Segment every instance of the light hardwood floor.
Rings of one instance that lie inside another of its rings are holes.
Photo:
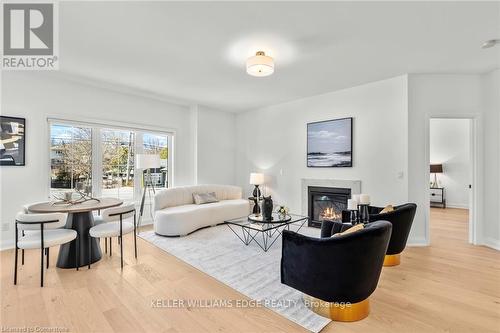
[[[224,309],[191,308],[183,309],[151,308],[151,301],[155,299],[247,299],[239,293],[139,238],[139,260],[133,258],[132,239],[128,236],[125,240],[125,268],[120,272],[118,247],[115,242],[113,258],[106,256],[89,270],[85,268],[79,271],[48,268],[44,289],[39,287],[39,251],[28,251],[25,265],[19,270],[18,285],[13,287],[13,250],[2,251],[0,255],[1,265],[1,328],[38,326],[67,328],[73,332],[194,332],[305,332],[303,328],[264,308],[240,309],[236,308]],[[371,297],[372,312],[368,318],[354,323],[331,322],[322,332],[500,332],[500,253],[492,249],[467,244],[467,211],[455,209],[433,209],[431,227],[432,247],[408,247],[403,255],[401,266],[384,268],[378,288]],[[57,251],[51,250],[51,264],[56,262]]]

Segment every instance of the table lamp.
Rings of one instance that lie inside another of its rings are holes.
[[[253,197],[260,198],[261,196],[261,192],[259,188],[259,185],[262,185],[264,182],[264,175],[261,173],[251,173],[250,176],[250,180],[249,182],[250,184],[255,186],[254,190],[253,191]]]
[[[430,167],[430,173],[433,173],[434,175],[434,181],[431,185],[431,188],[439,188],[437,175],[439,173],[443,173],[443,165],[441,164],[431,164]]]
[[[253,200],[254,202],[253,213],[257,215],[258,217],[260,214],[260,208],[259,203],[261,196],[261,192],[258,186],[264,183],[264,175],[261,173],[251,173],[250,175],[250,179],[249,183],[255,186],[254,190],[253,191]]]
[[[160,155],[150,154],[136,154],[136,168],[139,169],[146,170],[146,177],[143,178],[143,192],[141,201],[140,212],[138,223],[140,227],[143,214],[145,199],[146,192],[148,192],[149,199],[152,200],[151,192],[153,192],[153,196],[155,193],[155,189],[151,177],[151,169],[161,168]],[[151,216],[153,219],[152,214],[150,209]]]

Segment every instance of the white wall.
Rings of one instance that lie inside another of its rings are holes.
[[[197,183],[202,184],[235,184],[235,150],[236,146],[235,139],[236,132],[235,127],[236,116],[232,113],[224,112],[208,108],[203,106],[198,106],[197,125]]]
[[[205,182],[234,182],[233,165],[229,163],[223,177],[218,173],[220,169],[216,167],[217,161],[211,161],[212,156],[224,162],[234,162],[234,152],[231,154],[230,144],[218,145],[218,140],[234,142],[234,130],[230,128],[233,115],[211,110],[212,117],[221,121],[212,125],[202,114],[201,132],[199,137],[203,139],[201,152],[210,149],[210,153],[202,153],[199,160],[203,165],[197,169],[196,145],[197,129],[193,126],[192,113],[189,107],[170,103],[166,101],[109,89],[53,72],[2,72],[2,89],[1,114],[26,118],[26,167],[0,167],[1,186],[0,193],[0,224],[5,230],[5,223],[10,229],[1,232],[1,248],[12,246],[14,233],[13,225],[16,212],[20,210],[23,204],[47,199],[48,195],[49,164],[48,147],[48,131],[47,116],[75,120],[83,120],[101,123],[113,123],[118,122],[135,126],[175,132],[174,145],[174,185],[186,185],[196,183],[196,170],[202,170],[201,179]],[[213,128],[214,135],[209,134]],[[227,133],[222,132],[228,127]]]
[[[464,208],[469,208],[469,195],[470,191],[467,185],[471,184],[470,151],[470,132],[471,120],[467,119],[430,119],[430,164],[443,164],[443,173],[437,175],[439,185],[445,188],[445,194],[447,207]],[[430,181],[434,181],[434,175],[430,174]]]
[[[418,207],[408,244],[425,245],[429,243],[428,225],[429,221],[429,123],[431,118],[474,118],[473,129],[478,136],[474,146],[477,178],[472,181],[476,195],[476,242],[500,249],[500,224],[498,212],[490,207],[498,207],[500,202],[499,156],[500,150],[500,122],[499,69],[483,75],[455,75],[413,74],[295,101],[250,111],[237,115],[236,181],[250,193],[248,174],[257,169],[268,175],[267,184],[269,194],[273,194],[277,201],[289,206],[295,211],[300,211],[300,178],[362,179],[362,191],[372,194],[374,204],[409,201],[417,203]],[[354,116],[354,168],[315,169],[306,167],[306,122]],[[399,172],[403,172],[403,179],[398,178]]]
[[[256,170],[262,171],[267,177],[265,189],[278,202],[289,206],[293,212],[301,212],[301,178],[353,180],[361,180],[362,192],[371,194],[373,203],[380,206],[388,203],[399,204],[408,200],[407,176],[408,162],[407,109],[407,76],[402,76],[369,84],[238,114],[236,119],[237,143],[236,166],[237,183],[245,188],[247,193],[251,193],[251,187],[248,183],[249,173]],[[354,117],[353,130],[353,168],[307,168],[306,163],[306,123],[311,122],[339,118]]]
[[[484,244],[498,248],[499,240],[498,227],[500,223],[498,212],[490,207],[498,207],[498,171],[499,142],[498,138],[499,88],[498,82],[499,70],[483,75],[449,75],[413,74],[408,76],[409,119],[409,201],[416,202],[422,209],[417,210],[416,225],[412,230],[410,237],[424,244],[429,242],[428,228],[429,224],[429,210],[428,206],[429,198],[428,188],[429,170],[429,122],[430,118],[450,117],[455,118],[474,118],[474,130],[477,135],[477,140],[474,147],[477,165],[473,166],[477,171],[477,179],[473,180],[476,193],[476,232],[477,244]]]
[[[484,210],[483,243],[500,250],[500,216],[498,213],[498,207],[500,207],[500,117],[500,68],[481,77],[481,85],[482,91],[481,98],[483,105],[484,133],[484,150],[485,162],[483,167],[485,188],[484,186]]]

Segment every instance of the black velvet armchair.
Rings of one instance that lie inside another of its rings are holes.
[[[333,320],[346,321],[360,320],[369,314],[369,303],[368,298],[376,288],[378,282],[391,233],[391,223],[384,221],[379,221],[367,224],[364,229],[348,234],[331,237],[332,231],[348,228],[340,223],[327,221],[322,231],[322,238],[315,238],[284,230],[282,237],[281,282],[304,293],[304,299],[307,305],[314,311]]]
[[[409,203],[394,207],[394,211],[381,214],[378,213],[384,208],[372,206],[369,207],[370,221],[371,222],[383,220],[388,221],[392,224],[392,232],[387,251],[384,266],[392,266],[399,265],[400,261],[400,253],[405,249],[409,233],[413,222],[417,207],[417,205],[413,203]]]

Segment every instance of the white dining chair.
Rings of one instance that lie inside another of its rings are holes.
[[[137,234],[136,229],[136,212],[134,203],[129,203],[118,207],[109,208],[102,211],[101,217],[102,219],[102,223],[95,225],[89,229],[89,244],[91,239],[90,237],[99,238],[110,238],[109,245],[110,243],[110,251],[109,249],[110,257],[112,254],[112,245],[111,238],[116,237],[120,238],[121,267],[123,270],[123,235],[133,232],[134,234],[134,248],[135,258],[137,258],[137,245],[136,238]],[[124,220],[132,218],[133,216],[133,223]],[[89,246],[89,257],[91,257],[91,246]],[[88,268],[91,266],[89,261]]]
[[[98,210],[96,215],[93,217],[94,221],[94,226],[101,224],[106,222],[101,214],[101,210]],[[108,241],[107,243],[108,238],[106,236],[104,239],[105,253],[107,253],[108,249]],[[120,238],[118,238],[118,244],[120,244]],[[111,248],[111,245],[110,243],[110,247]],[[110,251],[112,250],[110,249]]]
[[[46,203],[46,201],[41,201],[37,202],[33,202],[28,204],[23,205],[23,212],[26,214],[33,214],[29,209],[29,207],[37,204]],[[26,236],[24,235],[31,232],[37,232],[37,230],[39,230],[39,226],[38,229],[31,229],[22,230],[22,236]],[[47,269],[49,266],[49,254],[50,256],[49,248],[45,248],[45,254],[47,257]],[[24,249],[22,249],[21,254],[21,265],[24,265]],[[63,227],[65,226],[60,226]]]
[[[76,249],[77,253],[75,258],[77,261],[77,271],[79,264],[79,255],[78,251],[79,247],[79,238],[76,230],[61,228],[66,222],[66,214],[60,213],[34,214],[28,214],[21,212],[16,215],[15,236],[15,259],[14,286],[17,282],[18,249],[33,249],[40,248],[41,252],[41,275],[40,284],[43,288],[44,266],[44,250],[54,246],[61,245],[76,239],[77,243]],[[27,231],[27,230],[36,232],[29,232],[19,238],[19,231]],[[47,262],[48,265],[48,257]]]
[[[30,214],[33,213],[29,211],[29,207],[37,204],[45,203],[47,201],[41,201],[39,202],[34,202],[27,204],[23,205],[23,212],[26,214]]]

